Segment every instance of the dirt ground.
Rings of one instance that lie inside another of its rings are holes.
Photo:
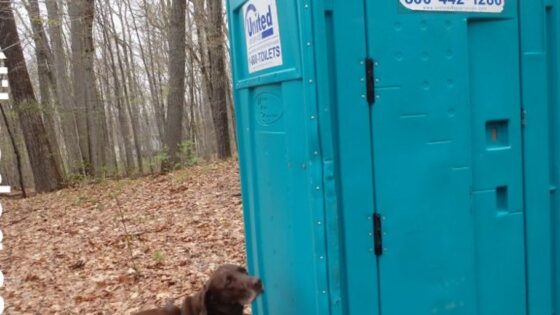
[[[166,300],[192,293],[201,287],[210,272],[222,263],[244,264],[245,260],[242,213],[236,160],[222,163],[203,165],[165,175],[148,177],[132,180],[108,181],[66,189],[58,192],[40,195],[27,199],[2,199],[3,214],[0,220],[0,228],[4,234],[3,249],[0,253],[0,267],[5,277],[4,287],[0,291],[6,305],[5,314],[129,314],[135,311],[165,304]]]

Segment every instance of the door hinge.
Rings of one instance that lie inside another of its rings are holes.
[[[375,103],[375,88],[374,67],[374,60],[370,58],[367,58],[365,62],[366,80],[366,90],[367,102],[371,105]]]
[[[521,126],[524,127],[526,126],[526,118],[527,112],[526,110],[522,108],[521,111]]]
[[[374,241],[374,251],[376,256],[381,256],[383,253],[383,245],[382,224],[382,219],[380,214],[376,213],[373,215]]]

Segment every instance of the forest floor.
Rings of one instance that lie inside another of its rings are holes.
[[[138,310],[164,305],[168,298],[176,298],[199,290],[213,269],[224,263],[245,264],[244,238],[237,161],[228,161],[197,166],[164,175],[114,181],[110,180],[66,189],[54,193],[40,194],[28,199],[1,199],[4,211],[0,221],[0,228],[3,233],[3,249],[0,253],[0,270],[4,273],[5,281],[0,293],[5,301],[5,314],[129,314]]]

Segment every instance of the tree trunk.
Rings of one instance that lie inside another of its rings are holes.
[[[95,54],[93,40],[93,23],[95,12],[95,0],[73,0],[69,2],[69,9],[71,21],[72,48],[73,54],[73,77],[74,95],[78,113],[77,117],[80,140],[80,147],[87,157],[87,161],[86,165],[90,175],[101,175],[106,162],[106,155],[103,145],[107,136],[107,132],[104,108],[98,99],[96,81],[93,62]]]
[[[54,157],[61,174],[63,174],[64,165],[60,149],[56,127],[55,119],[56,113],[56,109],[52,102],[51,95],[51,86],[54,81],[53,75],[51,71],[51,61],[52,56],[50,49],[43,27],[43,22],[40,13],[39,6],[37,0],[30,0],[28,7],[29,18],[32,29],[35,46],[35,53],[37,61],[40,97],[41,110],[43,114],[45,125],[47,132],[47,136],[51,149],[54,153]]]
[[[0,110],[10,141],[10,143],[14,152],[17,171],[19,182],[20,187],[21,187],[23,199],[27,197],[24,181],[23,172],[23,166],[22,157],[19,149],[16,142],[15,135],[12,131],[10,125],[9,120],[5,111],[0,103]]]
[[[136,157],[139,173],[143,175],[142,154],[142,149],[139,140],[138,114],[139,110],[139,103],[145,101],[140,97],[140,93],[137,89],[133,77],[131,63],[134,62],[133,56],[130,51],[130,47],[127,43],[130,34],[125,26],[128,26],[128,21],[122,11],[121,3],[118,6],[118,15],[121,25],[122,41],[119,41],[123,51],[122,62],[119,54],[119,67],[121,71],[121,76],[125,89],[125,93],[127,110],[132,129],[132,137],[136,153]],[[119,43],[117,43],[118,48]]]
[[[196,103],[195,94],[195,88],[196,84],[195,79],[195,56],[193,34],[193,28],[192,18],[190,10],[187,10],[187,15],[186,15],[188,27],[188,33],[187,37],[188,41],[187,45],[190,47],[189,52],[189,107],[189,118],[187,127],[189,132],[189,139],[192,143],[196,150],[197,135],[196,124],[196,119],[194,109]]]
[[[114,124],[114,116],[111,109],[114,108],[114,101],[111,96],[112,95],[111,88],[111,83],[109,69],[110,69],[109,62],[109,57],[113,54],[106,43],[108,40],[104,30],[102,33],[103,37],[102,39],[104,44],[102,51],[102,57],[104,69],[102,76],[102,90],[105,95],[105,101],[108,105],[107,116],[107,126],[109,135],[108,140],[108,146],[110,147],[113,154],[109,155],[111,163],[114,167],[113,173],[118,176],[119,172],[119,165],[115,151],[115,147],[118,146],[121,153],[120,144],[118,140],[118,133]],[[105,18],[103,12],[101,13],[105,22]]]
[[[104,145],[107,137],[107,133],[105,111],[103,104],[99,102],[96,79],[94,69],[94,59],[95,51],[93,39],[93,24],[95,13],[95,0],[85,0],[85,8],[83,17],[85,29],[84,44],[85,66],[85,74],[84,78],[86,82],[86,103],[88,107],[88,114],[87,119],[90,150],[90,159],[92,163],[94,174],[98,176],[102,174],[103,170],[107,163]]]
[[[7,57],[6,65],[9,69],[8,78],[11,89],[11,93],[22,128],[32,170],[34,176],[35,188],[36,192],[46,192],[55,190],[61,187],[62,177],[57,167],[55,159],[47,138],[45,127],[41,118],[40,113],[37,109],[37,102],[35,98],[33,90],[20,42],[10,1],[0,1],[0,46]]]
[[[145,70],[149,85],[152,103],[155,113],[155,121],[159,138],[163,143],[164,133],[164,124],[163,115],[160,110],[161,106],[159,95],[157,92],[156,81],[154,73],[155,72],[152,56],[152,49],[151,28],[147,18],[146,20],[145,27],[145,32],[147,35],[146,41],[148,46],[148,50],[150,58],[149,61],[145,48],[144,50],[143,40],[140,36],[139,25],[137,24],[135,15],[132,10],[130,0],[127,1],[129,10],[139,47],[141,59]],[[146,0],[144,0],[143,3],[147,15],[147,5]]]
[[[231,149],[228,124],[227,95],[227,89],[229,89],[229,83],[227,82],[226,65],[226,55],[225,42],[223,28],[224,23],[223,14],[223,5],[221,0],[208,0],[208,12],[209,16],[208,31],[208,55],[212,85],[210,93],[210,98],[217,145],[217,158],[224,159],[231,156]]]
[[[119,78],[114,56],[116,54],[120,61],[120,54],[117,40],[115,39],[117,53],[115,54],[112,47],[112,42],[107,27],[103,27],[103,36],[106,49],[108,50],[109,60],[113,77],[115,104],[117,108],[117,113],[120,130],[125,149],[123,162],[126,175],[130,175],[134,164],[131,141],[130,131],[126,113],[126,109],[123,104],[125,97],[122,92],[121,83],[121,79]],[[103,12],[103,20],[105,25],[108,26],[111,20],[106,15],[111,13]],[[109,4],[108,0],[105,4]]]
[[[48,0],[46,4],[49,19],[48,30],[52,45],[52,56],[54,65],[51,69],[54,73],[57,97],[59,102],[60,108],[59,113],[68,156],[68,172],[75,173],[83,169],[83,159],[78,139],[78,134],[75,111],[72,104],[72,92],[69,77],[67,71],[66,53],[63,42],[62,20],[57,3],[58,0]]]
[[[163,171],[168,171],[179,162],[178,151],[182,136],[182,121],[184,108],[185,98],[186,35],[185,31],[186,25],[186,0],[174,0],[172,4],[171,18],[169,39],[169,90],[168,101],[167,122],[165,126],[165,142],[169,155],[169,160],[162,167]]]
[[[83,157],[84,173],[91,174],[92,164],[90,150],[87,119],[88,115],[86,88],[85,67],[85,49],[84,45],[85,29],[83,16],[85,4],[85,0],[73,0],[68,2],[68,11],[71,24],[71,34],[72,66],[72,86],[74,101],[74,111],[78,134],[79,145]]]

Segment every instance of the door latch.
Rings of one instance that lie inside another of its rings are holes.
[[[374,66],[375,62],[372,58],[368,58],[365,60],[365,64],[366,70],[365,68],[366,76],[366,92],[367,102],[371,105],[375,103],[375,85],[374,70]]]
[[[374,251],[376,256],[381,256],[383,253],[383,245],[382,224],[382,219],[380,214],[376,213],[373,215],[374,241]]]

